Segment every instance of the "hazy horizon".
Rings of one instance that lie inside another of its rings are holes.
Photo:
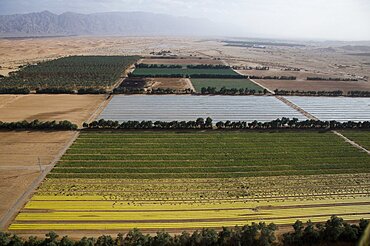
[[[220,0],[205,0],[201,1],[191,0],[105,0],[77,0],[73,1],[65,0],[55,0],[51,2],[47,0],[0,0],[0,14],[3,15],[39,12],[46,10],[58,14],[65,12],[73,12],[86,14],[102,12],[130,12],[137,11],[207,19],[218,25],[222,23],[226,28],[220,31],[220,36],[226,35],[231,36],[268,38],[291,39],[361,41],[370,41],[370,2],[366,0],[328,0],[324,1],[316,0],[236,0],[232,1]]]

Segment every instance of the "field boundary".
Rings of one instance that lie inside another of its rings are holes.
[[[303,109],[289,100],[282,96],[275,96],[277,99],[284,103],[288,106],[292,108],[300,113],[306,117],[311,120],[315,120],[318,121],[319,119],[313,115]]]
[[[265,89],[270,93],[273,95],[275,95],[275,92],[263,85],[259,83],[252,79],[248,78],[251,82],[259,86],[264,89]],[[241,73],[234,69],[232,69],[233,71],[240,75],[245,76],[245,75]]]
[[[79,131],[76,131],[70,140],[66,143],[64,147],[55,157],[52,161],[41,173],[32,183],[28,188],[16,201],[0,220],[0,230],[6,230],[17,214],[24,206],[30,197],[42,182],[45,178],[47,175],[53,168],[74,142],[76,140],[80,133]]]
[[[113,97],[114,96],[110,94],[106,94],[105,96],[105,100],[102,102],[101,102],[99,106],[91,115],[85,122],[88,123],[90,123],[98,117],[106,107],[109,103]]]
[[[359,144],[354,141],[353,141],[346,137],[342,134],[337,131],[332,131],[334,134],[340,137],[346,141],[344,142],[346,142],[359,149],[365,152],[369,155],[370,155],[370,150],[368,150]]]

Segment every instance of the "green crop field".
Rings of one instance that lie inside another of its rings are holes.
[[[279,224],[291,224],[298,220],[326,221],[333,213],[347,220],[357,220],[363,218],[370,218],[370,156],[346,143],[339,137],[330,132],[299,131],[277,132],[230,132],[226,131],[184,132],[82,132],[79,137],[66,153],[15,219],[9,229],[16,232],[62,230],[100,230],[119,231],[137,228],[144,230],[177,229],[175,230],[241,225],[264,221]]]
[[[342,131],[341,133],[348,138],[353,141],[354,141],[362,146],[368,150],[370,150],[370,131],[352,131],[346,130],[348,131]]]
[[[218,76],[216,75],[225,76],[240,76],[236,72],[231,69],[198,69],[178,68],[136,68],[133,73],[134,76],[152,77],[169,76],[173,75],[190,76],[198,75],[205,76],[209,75],[210,76]]]
[[[219,91],[222,87],[226,87],[226,89],[234,89],[232,88],[240,89],[244,89],[248,88],[250,90],[255,90],[256,92],[261,91],[263,91],[263,88],[262,88],[251,81],[247,79],[217,79],[213,78],[207,79],[208,78],[202,79],[204,78],[200,79],[191,79],[191,81],[194,87],[197,92],[200,92],[203,87],[215,87],[217,91],[218,89]]]
[[[125,70],[139,59],[139,57],[133,56],[71,56],[50,61],[42,62],[36,65],[28,65],[13,73],[8,77],[0,78],[0,87],[9,88],[25,87],[31,89],[53,87],[75,89],[89,87],[101,88],[111,86],[117,81]]]

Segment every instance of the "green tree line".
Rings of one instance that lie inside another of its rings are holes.
[[[45,122],[37,120],[32,120],[34,121],[28,121],[8,122],[4,122],[0,121],[0,130],[77,130],[78,126],[66,120],[57,122],[58,121],[45,121]]]
[[[253,122],[237,121],[220,121],[214,124],[212,119],[209,117],[205,119],[199,118],[194,121],[173,121],[169,122],[163,121],[126,121],[121,123],[116,121],[100,119],[99,121],[94,121],[90,123],[84,123],[83,127],[87,129],[249,129],[251,130],[256,129],[260,130],[283,129],[320,129],[324,130],[347,129],[370,129],[370,121],[357,122],[351,121],[346,122],[332,121],[308,120],[300,121],[296,118],[290,119],[285,117],[267,122],[251,121]]]
[[[25,240],[14,234],[0,232],[0,245],[5,246],[263,246],[280,245],[284,246],[299,245],[355,245],[360,239],[369,223],[367,220],[361,220],[359,224],[350,224],[345,222],[339,217],[333,216],[325,223],[317,223],[315,224],[310,221],[305,225],[300,221],[295,222],[293,226],[294,231],[283,234],[283,240],[279,241],[275,234],[278,228],[275,224],[253,223],[250,225],[230,227],[224,227],[219,231],[211,229],[205,229],[197,230],[191,233],[185,231],[180,234],[172,235],[167,232],[163,231],[158,232],[154,235],[144,234],[138,229],[134,229],[125,234],[120,233],[115,237],[108,235],[103,235],[97,238],[90,238],[84,237],[79,240],[73,240],[66,236],[60,238],[55,232],[48,232],[43,239],[32,236]],[[364,242],[366,246],[368,242]]]

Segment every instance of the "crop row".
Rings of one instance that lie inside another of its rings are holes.
[[[357,204],[349,206],[325,207],[303,208],[299,210],[295,208],[278,208],[271,207],[267,208],[260,208],[256,211],[251,209],[239,210],[210,210],[205,213],[204,211],[151,211],[141,212],[139,211],[131,212],[59,212],[29,213],[25,212],[20,214],[16,219],[16,221],[125,221],[128,223],[136,221],[141,221],[156,220],[160,221],[167,220],[187,220],[197,218],[197,220],[218,219],[236,219],[240,220],[273,217],[277,218],[286,217],[295,217],[309,215],[321,216],[333,213],[336,214],[355,213],[370,214],[370,205],[362,205]]]
[[[369,150],[370,150],[370,131],[342,131],[341,133],[345,135],[345,136],[359,144]]]
[[[318,164],[326,165],[337,164],[339,163],[344,166],[351,166],[352,164],[367,163],[369,158],[365,157],[324,157],[312,158],[293,157],[288,159],[283,158],[263,159],[264,158],[256,159],[247,158],[249,160],[214,160],[210,161],[206,160],[178,161],[179,160],[156,161],[96,161],[98,160],[87,161],[83,160],[79,161],[74,160],[69,161],[65,160],[59,162],[58,167],[128,167],[134,168],[139,167],[154,167],[158,168],[165,167],[198,167],[243,166],[264,166],[301,165],[320,165]]]
[[[332,174],[357,173],[363,173],[368,171],[368,167],[364,168],[346,169],[322,170],[293,170],[276,171],[272,172],[267,170],[266,171],[250,172],[243,172],[221,173],[155,173],[148,174],[136,173],[72,173],[57,173],[53,172],[48,175],[49,178],[95,178],[110,179],[114,178],[121,179],[152,179],[175,178],[228,178],[251,177],[259,177],[278,176],[305,175]]]
[[[127,173],[125,174],[133,173],[137,174],[142,173],[146,173],[150,174],[155,173],[215,173],[252,172],[260,172],[266,171],[266,166],[242,166],[240,167],[191,167],[193,168],[185,167],[179,167],[175,168],[171,167],[155,168],[142,168],[138,167],[134,168],[109,168],[105,167],[101,168],[85,168],[57,168],[59,167],[53,169],[52,173],[116,173]],[[348,169],[348,167],[341,164],[330,165],[322,164],[317,165],[295,165],[273,166],[269,167],[269,171],[291,171],[321,169],[319,170],[344,169]],[[363,169],[367,168],[369,163],[359,163],[357,164],[352,164],[351,169],[361,168]]]

